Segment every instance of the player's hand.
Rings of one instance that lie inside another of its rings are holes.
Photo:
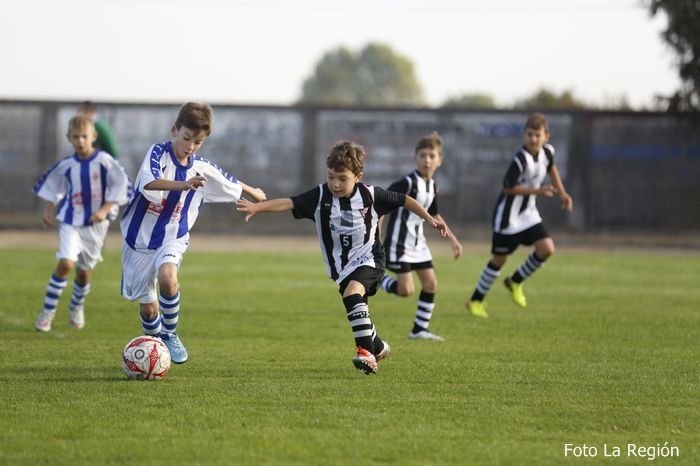
[[[53,225],[54,223],[54,210],[51,205],[47,205],[47,206],[42,216],[42,225],[45,229],[46,228]]]
[[[460,257],[461,257],[463,250],[461,243],[455,239],[452,243],[454,255],[454,259],[456,260]]]
[[[185,181],[185,186],[184,190],[196,189],[200,187],[203,187],[205,182],[206,182],[206,178],[203,176],[198,175],[191,178]]]
[[[45,211],[42,217],[42,225],[45,229],[46,228],[53,225],[53,217],[50,212],[46,211]]]
[[[265,192],[260,188],[251,188],[249,192],[246,194],[248,194],[257,202],[265,201],[267,198]]]
[[[101,222],[106,219],[108,213],[101,210],[101,209],[96,212],[90,217],[89,221],[93,223],[93,224]]]
[[[573,200],[571,196],[566,193],[561,193],[560,196],[562,203],[562,209],[564,209],[570,212],[573,208]]]
[[[543,196],[547,197],[551,197],[556,193],[556,189],[552,185],[548,184],[544,184],[537,190],[537,194]]]
[[[447,237],[448,235],[448,230],[447,226],[443,220],[437,219],[434,217],[432,217],[432,221],[433,227],[439,230],[442,237]]]
[[[256,204],[249,201],[247,199],[241,198],[236,203],[237,209],[235,210],[245,213],[245,221],[248,222],[250,218],[251,218],[257,213]]]

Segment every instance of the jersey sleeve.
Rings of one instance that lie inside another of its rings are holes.
[[[296,219],[306,219],[315,220],[314,216],[320,197],[321,187],[316,187],[312,189],[300,194],[291,197],[294,206],[292,212]]]
[[[404,177],[404,178],[391,184],[388,188],[389,191],[395,191],[401,193],[407,194],[409,190],[409,185],[408,181],[406,177]]]
[[[33,193],[39,197],[47,201],[55,204],[65,197],[67,189],[67,181],[64,175],[65,170],[61,170],[62,162],[68,159],[63,159],[55,164],[42,175],[33,188]]]
[[[222,202],[235,202],[240,199],[242,192],[242,186],[237,179],[222,170],[204,159],[203,158],[201,164],[202,174],[207,180],[204,184],[202,191],[204,197],[203,201],[209,203]]]
[[[386,214],[399,207],[403,206],[405,203],[406,194],[390,190],[384,190],[383,188],[375,186],[374,189],[374,208],[378,215],[381,216]]]
[[[154,144],[147,152],[138,174],[135,188],[149,201],[156,204],[160,204],[163,198],[164,191],[143,189],[145,186],[155,180],[163,178],[163,173],[160,161],[164,150],[160,145]]]
[[[107,171],[107,179],[105,193],[105,202],[112,202],[118,205],[123,205],[127,203],[130,193],[130,183],[125,170],[120,163],[110,157],[105,157],[105,164]]]
[[[518,183],[521,176],[523,172],[524,168],[518,159],[516,155],[510,165],[504,177],[503,182],[503,188],[507,189],[515,187]]]
[[[554,147],[550,144],[545,144],[543,147],[545,154],[547,158],[547,172],[549,172],[554,165],[554,153],[555,155]]]

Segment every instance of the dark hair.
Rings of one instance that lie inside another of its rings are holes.
[[[340,141],[333,146],[327,159],[327,167],[336,171],[350,170],[354,175],[358,176],[363,171],[365,160],[365,150],[361,145],[348,141]]]
[[[525,124],[524,129],[530,128],[535,130],[539,130],[540,128],[544,128],[545,132],[549,133],[548,123],[544,115],[540,113],[532,113],[528,118]]]
[[[443,142],[439,134],[435,130],[433,132],[427,135],[422,137],[415,145],[415,154],[417,154],[420,150],[425,149],[435,149],[442,158],[442,150]]]
[[[97,107],[95,103],[89,100],[86,100],[81,103],[78,109],[79,114],[80,113],[85,113],[91,116],[97,112]]]
[[[178,130],[183,126],[193,131],[204,131],[207,137],[212,133],[213,111],[210,105],[197,102],[188,102],[183,105],[180,110],[174,125]]]

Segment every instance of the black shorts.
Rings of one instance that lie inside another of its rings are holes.
[[[494,232],[492,238],[492,254],[497,255],[511,254],[513,252],[522,244],[528,246],[539,240],[550,236],[541,222],[521,232],[510,235],[506,235]]]
[[[414,270],[418,270],[429,269],[434,268],[432,261],[428,261],[419,263],[397,262],[388,262],[386,268],[396,273],[406,273],[410,272]]]
[[[380,268],[376,268],[369,266],[361,266],[356,269],[339,284],[339,292],[342,296],[350,281],[354,280],[362,284],[365,288],[367,296],[372,296],[376,294],[379,282],[384,274],[384,270]]]

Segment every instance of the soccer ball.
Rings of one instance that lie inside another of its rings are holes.
[[[151,379],[155,380],[163,378],[167,373],[170,367],[171,361],[171,357],[168,349],[161,339],[153,336],[140,336],[131,340],[125,347],[122,354],[122,367],[126,375],[130,379],[135,379],[142,380]]]

